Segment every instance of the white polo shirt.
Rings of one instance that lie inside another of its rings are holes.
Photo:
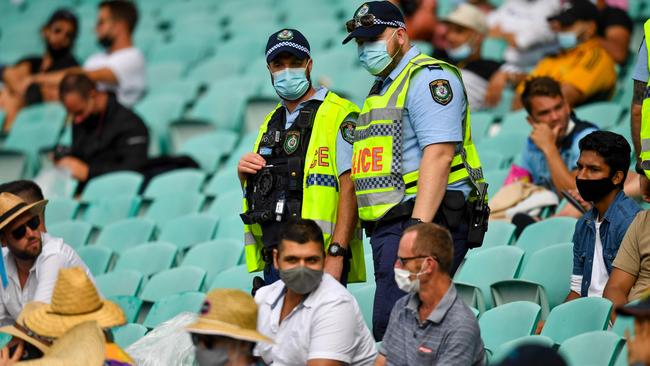
[[[117,80],[117,84],[99,83],[98,88],[104,91],[110,91],[115,93],[119,102],[126,107],[132,107],[143,96],[146,86],[146,68],[144,56],[140,50],[134,47],[130,47],[110,53],[101,52],[91,55],[84,64],[83,68],[88,71],[92,71],[104,68],[109,68],[113,73]]]
[[[50,303],[54,287],[58,276],[59,270],[63,268],[82,267],[94,284],[94,279],[88,268],[73,249],[62,241],[63,239],[53,237],[42,232],[42,250],[31,269],[24,288],[21,288],[18,274],[14,258],[5,246],[2,250],[3,257],[8,279],[8,285],[3,290],[0,285],[0,326],[9,325],[14,323],[25,304],[34,301]]]
[[[341,284],[328,274],[324,274],[320,285],[280,323],[279,321],[286,288],[281,280],[258,290],[255,299],[258,305],[258,331],[274,340],[274,345],[258,343],[256,351],[263,359],[266,364],[281,365],[306,365],[309,359],[324,359],[335,360],[352,365],[373,365],[376,357],[375,342],[363,319],[356,300]]]

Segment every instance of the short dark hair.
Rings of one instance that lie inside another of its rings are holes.
[[[9,182],[0,185],[0,193],[7,192],[13,194],[22,198],[27,198],[26,200],[28,204],[39,201],[43,200],[44,198],[41,188],[34,182],[30,180],[18,180]]]
[[[579,147],[581,152],[586,151],[594,151],[601,156],[610,169],[610,178],[618,171],[623,171],[623,180],[618,186],[622,189],[631,163],[631,148],[629,143],[622,135],[608,131],[594,131],[582,138],[579,142]]]
[[[106,7],[108,8],[110,13],[113,18],[126,22],[128,28],[130,33],[133,33],[138,21],[138,13],[136,7],[132,1],[122,0],[104,0],[99,4],[99,8]]]
[[[450,276],[453,259],[453,240],[449,230],[440,225],[432,223],[420,223],[407,228],[402,235],[404,235],[410,232],[416,232],[416,237],[413,247],[413,251],[416,256],[424,255],[436,258],[442,270]]]
[[[521,101],[529,115],[532,114],[531,107],[531,99],[537,96],[556,97],[558,96],[563,98],[561,86],[556,80],[550,77],[543,76],[541,77],[533,77],[525,81],[524,89],[521,95]]]
[[[73,34],[72,41],[75,40],[78,33],[78,20],[75,14],[69,10],[65,8],[59,8],[53,12],[44,26],[46,28],[52,26],[55,22],[60,21],[66,21],[72,23],[74,29]]]
[[[96,85],[89,77],[82,73],[72,72],[74,73],[68,73],[62,80],[59,85],[59,97],[62,101],[67,94],[74,92],[78,93],[82,98],[87,99],[89,98],[92,91],[96,89]]]
[[[280,251],[284,240],[292,241],[301,244],[305,244],[309,242],[315,242],[319,244],[323,247],[324,245],[324,239],[322,229],[312,220],[299,218],[301,219],[293,219],[286,223],[286,225],[279,236],[278,247],[278,251]]]

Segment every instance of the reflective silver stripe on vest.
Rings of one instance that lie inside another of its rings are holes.
[[[650,160],[645,160],[640,163],[642,169],[645,170],[650,170]]]
[[[333,235],[334,228],[335,224],[324,220],[312,220],[316,222],[319,227],[320,227],[324,234],[331,236]]]
[[[641,148],[642,152],[650,152],[650,139],[642,139],[641,144],[642,145]]]
[[[365,194],[357,195],[357,202],[359,207],[367,207],[380,205],[393,203],[397,202],[398,204],[402,199],[405,193],[402,191],[393,190],[393,191],[374,193],[369,193]]]
[[[387,120],[391,121],[396,120],[401,120],[403,112],[402,108],[389,107],[381,108],[373,109],[359,116],[357,122],[357,126],[366,126],[373,121],[382,120]]]
[[[245,232],[244,235],[244,241],[245,245],[255,245],[256,243],[255,237],[254,236],[252,232]]]

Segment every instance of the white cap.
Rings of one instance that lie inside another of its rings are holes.
[[[465,3],[462,3],[442,21],[459,25],[476,31],[481,34],[487,34],[488,30],[487,20],[484,14],[480,9],[473,5]]]

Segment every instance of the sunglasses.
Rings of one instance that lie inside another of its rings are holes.
[[[39,227],[40,223],[40,218],[38,215],[33,217],[24,224],[17,228],[12,231],[11,233],[15,240],[21,240],[26,234],[26,229],[28,226],[31,230],[35,230]]]
[[[404,267],[408,261],[414,260],[417,259],[421,259],[430,257],[437,261],[438,261],[438,258],[436,256],[426,255],[420,255],[422,256],[404,257],[397,257],[397,261],[399,262],[401,267]]]
[[[356,18],[346,21],[346,29],[349,34],[360,27],[370,27],[378,23],[376,21],[377,18],[372,14],[366,14],[359,17],[354,17]]]

